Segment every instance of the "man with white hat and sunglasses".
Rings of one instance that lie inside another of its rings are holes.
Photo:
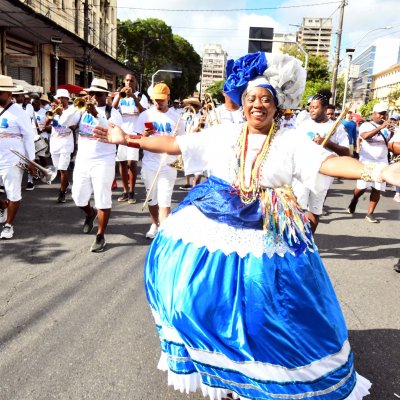
[[[0,234],[0,239],[12,239],[14,232],[13,223],[20,205],[21,197],[21,184],[23,173],[22,169],[15,165],[21,161],[19,157],[9,150],[14,149],[32,161],[34,160],[35,156],[34,137],[31,122],[28,114],[12,102],[12,92],[17,90],[17,87],[13,85],[12,78],[4,75],[0,75],[0,177],[4,184],[7,200],[0,205],[0,223],[5,223]],[[30,174],[35,175],[36,169],[32,163],[28,163],[28,167]]]
[[[105,231],[110,217],[112,202],[112,185],[115,175],[115,162],[116,146],[112,144],[100,143],[93,136],[93,128],[98,125],[107,127],[108,121],[117,126],[122,126],[122,118],[117,110],[105,104],[109,93],[107,81],[104,79],[94,78],[89,89],[85,89],[88,93],[86,109],[82,116],[79,127],[78,149],[73,176],[72,196],[75,204],[83,210],[86,215],[82,233],[88,234],[92,231],[95,218],[98,217],[98,227],[96,237],[90,249],[91,252],[102,252],[106,246]],[[95,209],[90,204],[91,194],[94,193]]]
[[[80,112],[74,107],[69,105],[70,95],[67,89],[58,89],[54,97],[59,101],[59,105],[55,109],[53,118],[51,122],[50,149],[53,164],[60,173],[60,189],[57,201],[59,203],[66,203],[66,192],[69,185],[69,174],[68,169],[71,159],[71,155],[74,150],[74,138],[73,131],[79,123],[81,116]]]

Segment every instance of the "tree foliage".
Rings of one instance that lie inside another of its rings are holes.
[[[225,81],[224,80],[220,80],[211,85],[207,90],[207,91],[211,96],[211,97],[219,103],[224,103],[224,97],[222,93],[223,91],[223,85]]]
[[[400,110],[400,88],[394,88],[396,89],[392,89],[388,95],[387,100],[389,109],[394,111],[399,112]]]
[[[359,107],[358,111],[363,117],[367,117],[372,114],[372,110],[375,104],[376,104],[380,101],[377,99],[375,99]]]
[[[149,18],[144,20],[139,19],[133,22],[130,20],[118,21],[118,44],[117,57],[120,62],[124,62],[138,78],[142,85],[142,91],[146,91],[151,83],[151,78],[154,73],[159,70],[169,70],[182,71],[182,75],[178,77],[173,74],[157,74],[155,81],[163,80],[171,87],[171,98],[182,98],[186,97],[194,91],[200,77],[201,69],[201,58],[195,51],[192,45],[183,38],[177,35],[173,35],[171,27],[167,25],[161,20],[154,18]]]
[[[308,53],[307,79],[304,93],[301,102],[301,106],[306,106],[309,97],[316,94],[320,89],[329,89],[330,91],[332,77],[329,71],[329,66],[328,61],[323,55],[315,55]],[[337,108],[341,108],[343,103],[344,89],[345,84],[344,77],[338,77],[336,84],[336,99],[335,104]],[[304,53],[295,45],[290,45],[286,44],[281,47],[281,50],[286,53],[295,57],[304,63],[305,59]]]

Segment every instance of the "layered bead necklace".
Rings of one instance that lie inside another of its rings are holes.
[[[267,158],[270,149],[270,145],[279,126],[272,122],[272,125],[262,146],[251,166],[250,182],[248,186],[246,186],[245,177],[245,163],[248,146],[248,135],[249,135],[247,122],[245,123],[237,144],[237,175],[233,183],[233,185],[239,193],[242,203],[247,204],[251,203],[258,198],[261,188],[260,184],[263,164]]]

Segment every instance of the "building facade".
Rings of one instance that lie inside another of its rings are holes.
[[[1,50],[0,73],[43,88],[43,92],[48,92],[56,86],[69,83],[83,86],[90,83],[92,77],[101,77],[107,79],[110,89],[115,89],[117,77],[129,72],[124,65],[116,61],[117,45],[117,29],[116,6],[117,0],[0,0],[0,44]]]
[[[299,30],[297,33],[297,41],[311,54],[317,55],[318,54],[323,56],[329,59],[331,50],[332,28],[332,18],[319,18],[305,17],[303,20]]]
[[[400,62],[400,39],[392,38],[382,38],[376,40],[360,54],[354,58],[352,64],[357,65],[359,69],[359,73],[358,77],[350,80],[350,84],[352,95],[352,102],[356,108],[375,98],[371,91],[372,87],[373,75],[385,70],[390,67]],[[383,96],[382,91],[379,96]]]
[[[209,44],[205,46],[203,53],[202,60],[201,84],[200,86],[200,98],[203,99],[204,97],[204,93],[206,93],[208,88],[216,82],[226,79],[226,73],[225,69],[227,60],[227,53],[222,49],[221,45],[217,44]]]
[[[390,93],[396,90],[400,90],[400,63],[396,63],[396,64],[384,70],[372,75],[371,77],[370,98],[373,99],[377,99],[381,102],[388,103],[388,97]],[[398,100],[400,107],[400,97]]]
[[[296,43],[296,35],[292,33],[284,33],[274,32],[272,48],[272,53],[275,54],[283,54],[282,49],[285,45],[286,44],[291,45]]]

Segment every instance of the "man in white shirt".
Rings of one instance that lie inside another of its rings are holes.
[[[68,169],[71,159],[71,155],[74,150],[74,136],[73,131],[79,123],[81,116],[80,112],[74,107],[69,104],[70,95],[67,89],[58,89],[56,95],[54,96],[60,103],[57,107],[51,122],[50,151],[53,164],[60,173],[60,188],[57,200],[58,203],[66,203],[66,191],[69,184],[69,174]]]
[[[27,113],[20,107],[12,102],[12,92],[18,89],[13,85],[12,78],[8,76],[0,75],[0,177],[5,189],[7,200],[0,205],[0,211],[1,223],[5,222],[0,235],[0,239],[12,239],[14,232],[13,223],[20,205],[21,197],[21,184],[23,172],[16,164],[21,161],[19,157],[9,150],[14,149],[31,161],[35,159],[34,138],[33,131],[30,119]],[[29,162],[28,167],[30,174],[35,175],[37,169]]]
[[[220,123],[227,123],[225,122],[234,123],[244,123],[244,118],[242,108],[231,100],[222,90],[222,92],[225,102],[215,109],[218,115]]]
[[[387,107],[385,104],[379,103],[373,107],[372,119],[368,122],[364,122],[359,129],[359,138],[361,139],[359,160],[364,163],[375,163],[388,164],[388,143],[391,137],[391,133],[388,128],[390,122],[388,118]],[[354,214],[359,199],[365,192],[367,188],[371,187],[370,201],[366,217],[367,222],[375,223],[379,222],[373,214],[380,199],[380,191],[384,192],[386,188],[386,182],[367,182],[360,179],[357,182],[352,199],[347,210],[349,214]]]
[[[124,87],[114,98],[113,103],[113,107],[117,109],[122,116],[123,123],[121,127],[127,133],[133,133],[135,130],[135,124],[138,118],[139,114],[149,107],[145,94],[139,99],[140,92],[136,91],[137,85],[137,80],[135,76],[131,74],[126,74],[124,81]],[[134,194],[137,176],[137,163],[139,160],[139,149],[120,145],[117,152],[116,161],[119,162],[119,168],[123,189],[123,193],[118,199],[119,203],[127,201],[131,204],[137,203]]]
[[[171,198],[177,174],[177,170],[168,165],[176,161],[176,156],[167,156],[146,151],[144,151],[141,173],[146,189],[147,193],[152,189],[151,195],[148,206],[152,222],[150,229],[146,234],[146,238],[153,239],[158,231],[158,227],[168,215],[171,209]],[[168,107],[170,95],[170,89],[165,83],[158,83],[153,87],[151,98],[155,101],[155,106],[141,113],[136,125],[136,132],[145,136],[153,135],[154,136],[172,136],[184,133],[185,127],[182,122],[176,129],[178,119],[177,114]],[[160,167],[160,171],[157,177],[157,172]]]
[[[106,104],[108,93],[108,85],[105,79],[94,78],[90,88],[86,89],[91,97],[91,101],[87,105],[86,111],[82,115],[79,126],[78,148],[73,176],[72,196],[75,204],[83,210],[86,215],[82,233],[88,234],[92,231],[95,218],[98,217],[98,227],[96,237],[90,249],[91,252],[102,252],[106,246],[105,231],[110,217],[112,202],[112,185],[115,174],[115,163],[116,145],[98,142],[93,136],[93,128],[98,125],[107,127],[109,122],[121,127],[122,123],[122,117],[117,110]],[[95,208],[90,205],[91,194],[94,193]]]
[[[315,95],[309,106],[310,119],[304,120],[296,129],[299,134],[306,135],[317,144],[321,145],[324,141],[331,128],[334,123],[327,115],[327,111],[329,103],[330,91],[326,93],[321,91],[322,94]],[[315,233],[319,222],[319,218],[323,211],[323,206],[327,193],[332,182],[332,178],[326,176],[326,188],[318,193],[313,193],[297,180],[293,180],[293,189],[299,203],[303,209],[308,210],[308,217],[310,221],[312,232]],[[349,156],[349,143],[347,134],[341,124],[324,146],[328,150],[341,156]]]

